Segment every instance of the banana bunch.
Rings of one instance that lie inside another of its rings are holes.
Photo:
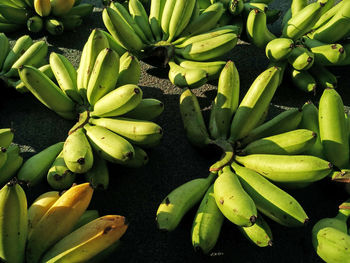
[[[73,120],[79,119],[69,132],[66,140],[51,146],[27,160],[17,175],[19,179],[29,185],[36,185],[46,176],[49,184],[53,189],[61,190],[69,188],[75,180],[77,174],[85,174],[88,181],[96,188],[107,189],[109,176],[106,161],[130,167],[139,167],[148,163],[148,156],[144,149],[153,147],[160,143],[163,132],[161,127],[151,120],[162,114],[164,104],[158,100],[150,98],[144,98],[141,88],[137,86],[141,71],[138,59],[130,53],[125,51],[107,32],[95,29],[84,46],[78,70],[76,70],[69,60],[62,55],[52,52],[49,57],[49,63],[52,74],[52,80],[43,72],[30,65],[20,64],[18,71],[24,86],[41,102],[47,107],[66,119]]]
[[[31,32],[36,33],[45,30],[52,35],[59,35],[66,31],[74,30],[83,23],[83,18],[92,14],[94,5],[86,3],[81,4],[79,0],[7,0],[0,3],[0,32],[13,32],[25,27]]]
[[[113,251],[118,243],[121,236],[126,232],[128,224],[124,216],[114,215],[108,215],[100,217],[97,210],[86,210],[92,197],[93,189],[89,183],[74,185],[64,192],[52,191],[40,195],[28,208],[26,194],[15,178],[7,183],[0,191],[0,259],[6,262],[56,262],[60,261],[79,262],[86,262],[92,259],[97,259],[107,252]]]
[[[225,63],[224,56],[234,48],[237,42],[241,26],[225,24],[220,26],[219,22],[225,11],[225,6],[220,1],[210,4],[203,9],[200,5],[201,1],[191,0],[151,0],[148,12],[147,3],[143,3],[139,0],[129,0],[126,5],[118,2],[104,3],[107,5],[102,14],[104,24],[114,39],[118,43],[125,49],[135,54],[141,59],[156,61],[153,63],[162,66],[169,65],[169,78],[172,83],[180,87],[198,87],[210,80],[217,79]]]

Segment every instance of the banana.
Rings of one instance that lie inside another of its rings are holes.
[[[255,128],[245,137],[240,141],[240,145],[245,145],[254,141],[261,138],[269,136],[275,135],[293,130],[297,128],[302,118],[302,111],[299,109],[291,109],[284,111],[270,120],[259,126]]]
[[[126,140],[120,136],[105,128],[97,126],[92,126],[87,123],[84,127],[85,131],[86,129],[86,134],[92,146],[102,157],[104,159],[111,162],[121,164],[130,160],[134,157],[135,153],[133,146]]]
[[[34,0],[24,0],[25,3],[28,7],[33,8],[34,8]]]
[[[118,252],[122,244],[123,243],[119,240],[118,240],[107,248],[100,252],[89,260],[89,263],[95,263],[104,262],[107,260],[113,255]]]
[[[141,146],[147,148],[153,147],[159,144],[163,134],[163,130],[160,126],[153,122],[148,121],[131,119],[122,117],[116,117],[114,118],[101,118],[95,119],[91,118],[89,121],[91,124],[106,128],[120,135],[125,138],[133,144]]]
[[[249,227],[255,224],[257,217],[257,212],[255,204],[251,197],[246,193],[242,187],[236,174],[232,172],[230,166],[225,166],[222,171],[218,178],[214,181],[214,195],[216,203],[223,215],[233,223],[239,226]]]
[[[162,38],[162,34],[161,25],[162,15],[166,0],[151,0],[151,3],[149,17],[149,22],[151,29],[156,41],[160,41]]]
[[[93,11],[94,6],[91,4],[87,3],[83,3],[78,5],[73,6],[65,16],[68,16],[77,15],[81,17],[85,17],[90,15],[94,12]]]
[[[175,48],[175,54],[180,55],[185,58],[190,60],[199,61],[205,61],[214,59],[219,58],[223,56],[230,51],[236,46],[238,39],[236,33],[228,33],[213,37],[213,38],[191,43],[183,48]]]
[[[261,11],[258,9],[254,9],[249,12],[249,13],[246,24],[246,32],[248,40],[252,43],[259,48],[265,48],[267,44],[271,41],[277,37],[272,33],[271,33],[267,27],[266,14],[265,12]]]
[[[243,0],[230,0],[228,8],[229,12],[234,16],[241,14],[244,9],[245,4]]]
[[[123,167],[124,166],[132,168],[139,168],[147,164],[149,160],[149,158],[147,154],[142,148],[137,146],[138,145],[133,145],[133,146],[135,153],[133,158],[123,163]]]
[[[61,194],[57,191],[50,191],[43,194],[42,194],[34,200],[34,201],[28,209],[28,238],[30,238],[32,231],[36,226],[42,217],[48,210],[59,198]]]
[[[223,215],[217,206],[214,195],[214,187],[212,184],[208,189],[202,200],[194,218],[191,231],[192,245],[196,251],[201,250],[204,254],[208,254],[213,248],[217,242],[221,229],[224,219]]]
[[[317,89],[316,81],[313,76],[312,76],[308,70],[297,70],[292,67],[289,67],[288,71],[293,84],[299,89],[305,92],[312,92],[314,95],[316,92],[316,87]]]
[[[344,3],[348,2],[346,1],[340,1],[335,5],[324,13],[322,15],[315,24],[312,29],[315,30],[322,26],[326,23],[335,15],[340,11]],[[331,2],[333,1],[328,1]]]
[[[0,33],[0,43],[2,47],[1,51],[0,52],[0,71],[3,67],[4,68],[6,58],[8,55],[10,51],[10,48],[9,41],[5,34],[4,33]],[[3,70],[2,70],[3,72],[5,71]]]
[[[122,235],[126,232],[128,225],[125,217],[117,215],[107,215],[94,220],[71,233],[58,242],[43,255],[42,262],[62,262],[66,261],[75,262],[89,262],[87,261],[119,240]]]
[[[16,31],[22,28],[22,25],[14,24],[10,23],[6,23],[0,22],[0,32],[5,33],[15,32]]]
[[[275,182],[286,183],[287,186],[290,183],[305,183],[314,182],[322,179],[332,172],[332,164],[324,160],[317,157],[305,155],[284,155],[262,154],[250,154],[252,155],[242,156],[235,155],[234,157],[237,162],[249,168],[258,172],[270,180]]]
[[[3,147],[0,147],[0,168],[2,168],[5,164],[7,160],[7,149]]]
[[[310,51],[306,48],[302,46],[296,46],[292,51],[289,56],[287,61],[291,64],[294,69],[299,70],[306,70],[310,68],[311,68],[314,63],[315,59],[313,58],[315,57],[314,53]]]
[[[347,130],[344,113],[344,107],[342,99],[335,89],[326,88],[324,91],[320,99],[319,104],[319,121],[320,137],[322,144],[325,157],[338,168],[348,168],[349,164],[349,139]]]
[[[78,91],[85,101],[87,99],[86,94],[90,77],[97,57],[100,52],[105,48],[109,48],[109,44],[106,36],[100,31],[102,30],[94,29],[91,33],[83,49],[80,61],[79,68],[77,72],[77,87]]]
[[[67,15],[61,18],[60,19],[63,25],[65,31],[72,31],[74,30],[81,25],[82,25],[83,21],[83,19],[81,16],[77,15]]]
[[[0,14],[10,23],[22,25],[25,25],[28,19],[29,18],[34,14],[28,10],[24,8],[18,8],[0,4]]]
[[[234,162],[231,165],[237,175],[244,189],[254,201],[259,211],[268,217],[280,224],[289,227],[299,227],[304,225],[309,219],[301,205],[290,195],[253,170],[241,166]]]
[[[46,31],[47,31],[52,35],[61,35],[64,31],[64,26],[61,20],[60,20],[53,18],[49,19],[48,18],[45,22],[45,27]]]
[[[51,12],[51,1],[49,0],[34,0],[34,7],[35,11],[39,16],[43,17],[48,16]]]
[[[116,39],[112,37],[112,35],[105,31],[102,31],[107,38],[109,44],[109,48],[110,48],[116,52],[119,56],[122,56],[127,51]]]
[[[18,172],[17,177],[19,180],[24,182],[30,186],[33,186],[40,182],[47,173],[51,166],[54,161],[63,148],[63,142],[59,142],[46,148],[40,152],[34,155],[25,161],[23,165]]]
[[[316,65],[317,64],[325,66],[330,66],[335,65],[339,63],[341,63],[341,61],[345,59],[346,55],[344,48],[341,44],[327,44],[329,45],[324,45],[310,48],[310,50],[314,55]]]
[[[311,130],[317,134],[316,142],[305,151],[304,154],[311,155],[324,159],[323,148],[321,142],[319,128],[318,114],[318,110],[316,106],[310,101],[306,103],[305,103],[302,108],[302,117],[301,121],[299,125],[299,128]]]
[[[260,247],[272,246],[273,245],[272,236],[272,232],[269,226],[262,216],[258,213],[257,219],[254,225],[250,227],[242,227],[238,226],[238,228],[249,241]]]
[[[135,108],[141,101],[143,92],[139,87],[133,84],[126,84],[128,85],[121,86],[114,90],[110,92],[106,95],[97,101],[94,106],[94,110],[89,114],[93,117],[113,117],[117,116],[122,115]]]
[[[190,20],[190,22],[181,33],[178,37],[189,37],[204,33],[215,28],[216,27],[218,22],[222,16],[225,10],[223,4],[220,2],[216,2],[204,10],[197,18],[193,19]]]
[[[176,0],[169,0],[165,1],[163,9],[161,16],[160,26],[161,26],[163,36],[162,40],[167,40],[169,36],[169,26],[174,9],[176,5]]]
[[[10,70],[3,76],[8,77],[18,77],[19,75],[18,71],[19,67],[23,65],[30,66],[34,66],[34,67],[38,66],[41,62],[46,56],[48,51],[48,46],[45,41],[38,41],[33,44],[15,61],[12,66]]]
[[[308,5],[308,1],[306,0],[292,0],[291,5],[291,9],[292,17],[295,16],[303,9]]]
[[[105,95],[107,94],[115,88],[118,78],[119,74],[117,70],[119,67],[119,56],[116,52],[109,48],[105,48],[98,55],[94,66],[91,73],[87,88],[87,98],[90,105],[94,106],[97,101]]]
[[[211,140],[207,131],[201,110],[196,96],[192,93],[190,89],[186,88],[182,93],[180,97],[180,111],[186,135],[189,141],[194,145],[202,148],[209,144]]]
[[[79,219],[76,224],[75,224],[73,229],[72,232],[83,226],[92,221],[98,218],[99,218],[99,212],[96,210],[86,210],[83,214]]]
[[[31,66],[23,65],[19,70],[19,74],[21,79],[27,88],[27,89],[31,91],[35,97],[50,109],[58,113],[71,112],[75,110],[75,105],[73,101],[51,80],[43,73],[39,70]]]
[[[0,190],[0,254],[1,261],[19,263],[24,262],[25,256],[25,248],[27,236],[27,199],[24,191],[16,181],[11,181]]]
[[[236,112],[239,102],[240,80],[238,71],[233,61],[228,61],[221,73],[219,77],[217,94],[212,105],[210,114],[209,127],[209,131],[212,138],[217,139],[219,138],[226,139],[228,135],[233,114]]]
[[[0,130],[0,147],[4,148],[8,148],[12,142],[14,137],[14,130],[10,128],[3,128],[1,129]]]
[[[68,13],[72,8],[74,6],[75,0],[50,0],[51,6],[51,13],[55,16],[60,17]]]
[[[56,158],[49,170],[47,174],[47,181],[48,183],[51,187],[52,188],[56,190],[62,190],[70,188],[74,182],[76,178],[76,174],[69,170],[64,160],[63,151],[56,157]]]
[[[77,72],[72,64],[67,58],[62,55],[58,54],[52,51],[49,59],[51,68],[57,82],[66,95],[79,104],[83,104],[83,100],[78,92],[77,87]]]
[[[151,43],[155,42],[150,25],[148,21],[148,16],[142,4],[139,0],[130,0],[129,3],[129,12],[133,19],[140,28],[149,42]]]
[[[285,13],[282,19],[281,27],[284,28],[290,19],[291,19],[292,15],[291,8],[289,8]]]
[[[256,9],[262,12],[266,12],[268,9],[268,5],[264,3],[254,3],[248,2],[243,4],[242,16],[245,18],[247,18],[252,10]]]
[[[93,190],[89,183],[85,183],[73,186],[63,193],[59,198],[46,212],[41,218],[40,220],[33,229],[31,235],[28,239],[26,249],[26,262],[30,263],[34,262],[38,262],[46,250],[52,246],[57,242],[70,233],[76,223],[87,208],[92,197]]]
[[[203,85],[208,81],[208,77],[206,71],[200,68],[184,68],[173,61],[169,61],[168,64],[170,68],[168,75],[170,81],[175,85],[181,88],[190,87],[190,88],[194,88],[199,87]]]
[[[234,154],[233,146],[228,142],[225,140],[221,139],[217,139],[209,144],[213,144],[220,148],[222,148],[221,149],[223,153],[221,159],[210,166],[209,171],[216,172],[220,171],[224,166],[228,165],[232,161]]]
[[[120,57],[119,74],[117,83],[117,87],[129,84],[133,84],[137,85],[139,81],[141,74],[141,67],[138,58],[127,51]]]
[[[324,89],[329,88],[336,88],[337,86],[337,80],[336,76],[332,73],[326,68],[320,65],[317,65],[317,64],[312,67],[309,70],[312,76],[316,79],[317,85]]]
[[[322,10],[325,4],[319,2],[315,2],[306,6],[294,15],[288,21],[284,26],[282,32],[282,37],[290,38],[294,40],[298,39],[306,33],[310,31],[322,14]]]
[[[36,15],[31,17],[27,20],[27,28],[30,32],[37,33],[43,30],[44,24],[43,19],[39,16]]]
[[[20,151],[18,146],[16,145],[12,145],[7,149],[6,154],[7,156],[6,161],[0,168],[0,176],[1,174],[0,181],[0,186],[2,186],[6,183],[14,176],[21,166],[23,162],[23,158],[21,157],[19,153]]]
[[[268,43],[266,46],[265,52],[268,59],[274,61],[286,60],[291,53],[294,47],[294,42],[292,39],[284,38],[276,38]]]
[[[147,99],[142,99],[140,103],[132,110],[124,114],[123,116],[129,118],[145,120],[150,120],[154,119],[160,115],[164,110],[164,104],[160,101],[156,99],[150,98],[145,98]]]
[[[92,167],[85,175],[85,179],[91,184],[94,189],[98,189],[105,190],[108,188],[109,182],[109,174],[107,164],[105,160],[101,158],[98,154],[94,154],[94,163]]]
[[[178,225],[183,217],[194,205],[200,201],[207,190],[212,183],[216,176],[216,175],[211,173],[207,178],[200,178],[194,179],[183,184],[179,186],[170,192],[163,200],[159,206],[156,213],[156,217],[157,225],[160,230],[167,231],[171,231],[175,229]]]
[[[231,125],[229,142],[233,143],[235,141],[244,137],[249,134],[252,129],[256,126],[271,100],[279,84],[280,73],[280,69],[276,67],[271,67],[260,74],[254,81],[247,92],[240,104],[233,118]]]

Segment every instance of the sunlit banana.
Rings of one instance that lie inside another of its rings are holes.
[[[1,129],[0,130],[0,147],[7,148],[9,147],[13,140],[14,136],[14,130],[10,128],[3,128]]]
[[[119,73],[117,84],[117,86],[120,86],[129,84],[133,84],[137,85],[139,81],[141,74],[141,68],[140,63],[137,57],[133,55],[129,52],[125,52],[120,58]]]
[[[322,26],[330,20],[333,16],[337,14],[339,10],[341,10],[343,4],[347,2],[348,1],[340,1],[326,12],[322,14],[322,15],[315,24],[312,29],[314,30],[317,29]]]
[[[55,19],[56,18],[52,18],[45,20],[44,24],[46,31],[47,31],[52,35],[61,35],[64,31],[64,26],[61,20]]]
[[[306,48],[302,46],[296,46],[292,51],[288,57],[288,61],[292,66],[294,69],[299,70],[306,70],[310,68],[314,63],[315,59],[314,60],[315,54],[310,51]]]
[[[342,45],[340,44],[329,44],[327,45],[319,46],[310,48],[310,50],[314,55],[315,59],[315,63],[321,65],[326,66],[330,66],[335,65],[339,63],[341,63],[341,61],[345,59],[346,55],[346,54]]]
[[[208,77],[206,71],[200,68],[184,68],[173,61],[169,61],[168,63],[170,68],[168,75],[170,81],[175,85],[182,88],[188,87],[193,88],[199,87],[203,85],[208,81]]]
[[[292,39],[284,38],[278,38],[269,42],[266,46],[265,52],[267,57],[271,60],[276,61],[278,61],[286,59],[291,53],[294,47],[294,42]]]
[[[97,154],[95,154],[94,157],[94,162],[92,167],[85,175],[85,179],[91,184],[94,189],[99,189],[104,190],[108,188],[109,182],[109,174],[107,165],[106,161]]]
[[[141,100],[141,101],[134,109],[128,112],[123,115],[125,117],[136,119],[146,120],[150,120],[154,119],[160,115],[164,110],[164,104],[160,101],[156,99],[150,98],[145,98]]]
[[[27,27],[30,32],[32,32],[36,33],[42,31],[42,30],[44,27],[44,23],[43,19],[39,16],[36,15],[31,17],[27,20]]]
[[[169,26],[172,14],[174,9],[176,5],[176,0],[167,0],[164,5],[161,17],[161,23],[160,23],[163,35],[162,41],[163,40],[167,40],[169,36]]]
[[[243,0],[230,0],[228,5],[228,9],[231,14],[235,16],[239,16],[237,15],[241,14],[244,9],[245,4]]]
[[[51,1],[49,0],[34,0],[34,8],[36,13],[42,17],[47,16],[51,13]]]
[[[295,16],[296,15],[303,9],[308,5],[308,1],[306,0],[292,0],[291,5],[291,10],[292,16]]]
[[[23,158],[21,157],[20,152],[18,145],[12,145],[7,149],[6,153],[7,157],[6,156],[6,161],[0,168],[0,186],[2,186],[6,183],[14,176],[21,166],[23,162]]]
[[[153,34],[156,41],[160,41],[162,38],[161,22],[162,16],[163,11],[166,0],[151,0],[151,3],[149,17],[149,23]]]
[[[126,51],[126,50],[116,39],[112,37],[112,35],[105,31],[102,31],[105,35],[106,36],[109,43],[109,48],[110,48],[116,52],[119,56],[123,55]]]
[[[130,0],[129,3],[129,10],[130,14],[138,26],[139,26],[146,37],[148,41],[152,43],[155,42],[150,25],[148,21],[148,16],[142,4],[139,0]]]
[[[68,13],[72,8],[74,6],[75,0],[50,0],[51,4],[51,13],[55,16],[60,17]]]

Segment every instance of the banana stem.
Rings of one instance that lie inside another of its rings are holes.
[[[221,140],[219,139],[214,141],[211,143],[222,149],[223,153],[223,157],[218,161],[212,165],[209,169],[209,171],[214,172],[216,172],[220,170],[225,166],[229,164],[232,160],[234,156],[234,150],[231,144],[225,140]]]
[[[175,51],[173,50],[175,50],[174,46],[168,43],[168,42],[161,41],[145,49],[144,56],[143,60],[152,65],[165,68],[170,60],[174,57]]]
[[[349,199],[343,203],[339,206],[339,212],[337,216],[335,217],[339,218],[342,218],[346,221],[349,216],[350,216],[350,199]]]
[[[79,114],[79,119],[77,123],[69,130],[68,135],[72,134],[74,132],[80,128],[81,128],[86,124],[89,122],[90,116],[90,112],[87,110],[85,110],[85,111]]]

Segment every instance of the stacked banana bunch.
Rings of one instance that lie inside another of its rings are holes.
[[[239,104],[239,74],[233,62],[229,61],[220,74],[217,95],[212,105],[209,122],[209,130],[206,126],[196,96],[187,88],[180,97],[180,109],[186,134],[190,142],[197,147],[205,147],[212,144],[219,146],[223,152],[221,159],[210,167],[210,175],[206,178],[194,179],[180,186],[167,195],[158,208],[156,220],[160,229],[170,231],[176,228],[185,213],[201,200],[192,228],[192,245],[207,254],[215,246],[225,217],[237,226],[248,239],[260,247],[272,246],[272,232],[263,215],[286,227],[302,227],[309,219],[302,206],[290,195],[280,188],[301,188],[329,176],[336,182],[349,182],[349,123],[345,116],[342,100],[334,89],[326,88],[319,102],[319,111],[310,101],[300,109],[289,109],[264,123],[270,102],[282,78],[281,69],[274,66],[268,68],[257,77]]]
[[[59,35],[66,31],[74,30],[83,23],[83,18],[92,14],[93,10],[93,5],[85,3],[80,4],[81,0],[4,0],[0,3],[0,32],[13,32],[25,27],[31,32],[37,33],[44,30],[53,35]]]
[[[333,263],[340,262],[349,263],[350,261],[349,253],[350,245],[350,227],[348,231],[347,221],[350,215],[350,199],[343,203],[339,207],[338,213],[335,217],[329,218],[324,218],[320,220],[313,226],[312,233],[312,242],[315,250],[320,257],[326,262]]]
[[[100,262],[102,256],[115,250],[121,236],[126,232],[128,225],[124,217],[117,215],[108,215],[99,217],[97,210],[86,210],[92,198],[93,189],[89,183],[75,185],[62,193],[55,191],[46,192],[38,197],[28,209],[27,200],[25,192],[16,180],[12,180],[3,187],[0,191],[0,255],[1,261],[14,263],[61,262]]]
[[[143,99],[143,92],[137,85],[140,75],[140,65],[138,59],[126,51],[121,57],[118,49],[114,49],[115,43],[112,37],[106,32],[99,30],[93,30],[87,42],[84,46],[78,72],[66,57],[53,52],[50,55],[50,66],[57,84],[41,71],[30,65],[21,65],[18,71],[23,84],[39,101],[62,117],[73,121],[79,114],[79,120],[71,129],[65,142],[58,143],[49,147],[26,161],[18,174],[18,179],[30,185],[36,185],[46,174],[49,184],[55,189],[65,189],[71,186],[75,179],[76,174],[86,174],[87,178],[95,187],[106,188],[108,184],[108,170],[104,160],[130,167],[140,167],[148,162],[148,155],[142,148],[151,148],[158,144],[162,137],[162,127],[151,121],[163,112],[163,104],[155,99]]]
[[[140,0],[130,0],[126,9],[122,3],[112,2],[104,10],[102,15],[105,26],[116,41],[124,48],[135,54],[141,59],[156,60],[155,64],[164,66],[168,64],[170,68],[169,77],[172,83],[180,87],[199,87],[209,80],[216,79],[226,62],[222,60],[223,56],[232,50],[236,45],[240,28],[236,25],[225,25],[219,26],[218,22],[225,10],[223,3],[219,2],[211,4],[206,9],[200,9],[200,1],[192,0],[151,0],[149,15]]]
[[[10,128],[2,128],[0,131],[0,186],[2,186],[8,182],[16,173],[21,166],[23,161],[18,145],[12,144],[14,136],[14,131]]]

